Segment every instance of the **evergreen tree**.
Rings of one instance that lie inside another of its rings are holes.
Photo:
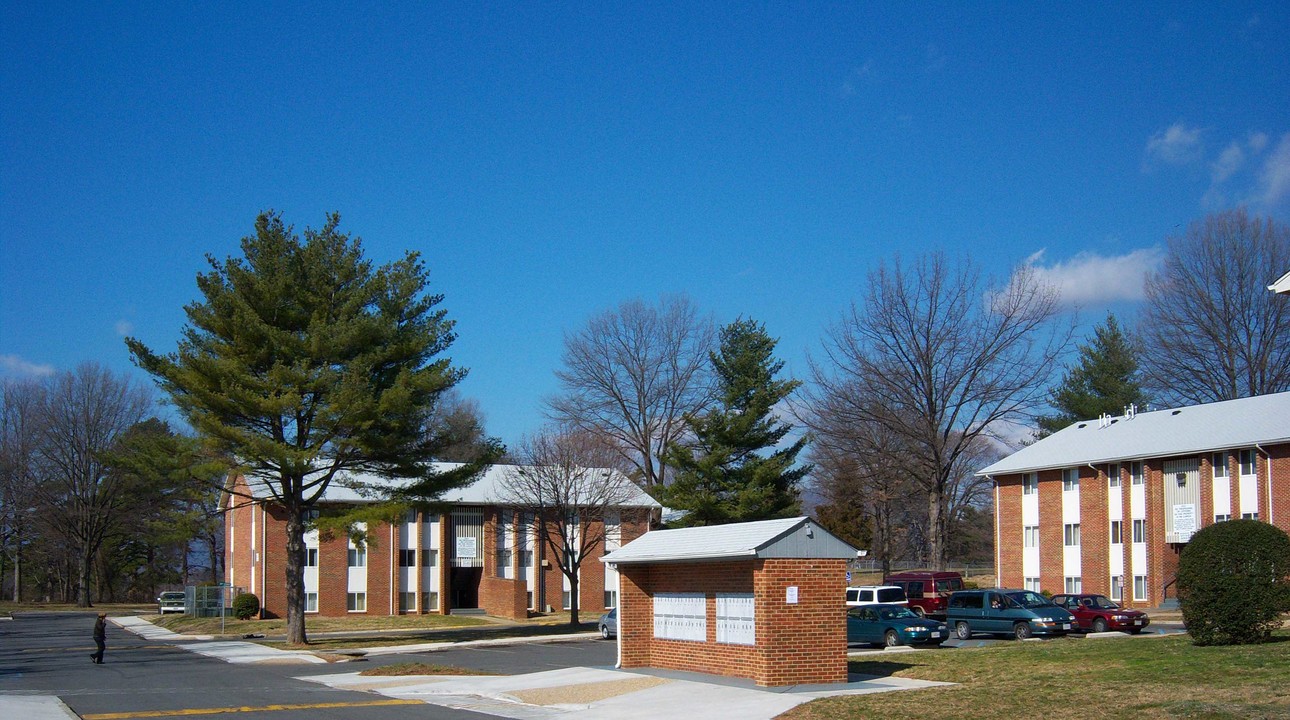
[[[330,214],[321,230],[306,229],[303,242],[276,212],[258,216],[254,235],[242,239],[243,258],[209,259],[212,269],[196,278],[203,299],[184,308],[188,318],[176,353],[160,356],[132,337],[126,340],[135,362],[154,377],[186,419],[215,452],[235,459],[241,472],[258,482],[286,512],[287,641],[305,644],[304,607],[305,511],[314,505],[332,481],[346,473],[371,473],[380,477],[410,479],[411,494],[428,497],[465,482],[480,468],[469,466],[435,476],[427,467],[443,440],[428,428],[437,399],[466,374],[442,356],[455,337],[438,295],[427,294],[427,272],[416,252],[378,268],[364,258],[361,241],[337,230],[339,215]]]
[[[1136,351],[1112,314],[1108,314],[1105,323],[1095,328],[1092,342],[1079,348],[1080,357],[1078,365],[1068,371],[1061,382],[1050,394],[1050,405],[1058,412],[1038,419],[1039,430],[1037,436],[1042,438],[1078,421],[1096,418],[1105,413],[1119,416],[1130,403],[1144,409],[1149,398],[1141,387]]]
[[[720,349],[709,356],[715,374],[717,405],[703,414],[687,416],[686,421],[692,440],[688,445],[672,444],[668,449],[666,461],[677,470],[675,479],[663,493],[666,505],[688,511],[681,525],[710,525],[796,516],[799,512],[798,485],[811,468],[807,466],[794,468],[797,456],[807,442],[803,437],[787,447],[765,454],[788,435],[794,427],[775,416],[774,408],[800,385],[800,381],[775,379],[784,364],[772,356],[777,342],[767,334],[761,323],[740,319],[720,330]]]

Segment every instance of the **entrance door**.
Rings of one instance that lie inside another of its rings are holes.
[[[452,567],[450,577],[451,609],[478,609],[478,591],[482,573],[482,568],[463,567]]]

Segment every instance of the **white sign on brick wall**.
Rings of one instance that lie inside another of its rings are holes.
[[[463,559],[473,559],[477,557],[477,542],[475,537],[471,536],[458,536],[456,539],[456,557]]]
[[[798,604],[798,586],[788,586],[786,589],[786,604]]]

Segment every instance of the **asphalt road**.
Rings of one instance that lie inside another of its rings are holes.
[[[338,665],[267,664],[235,665],[186,651],[179,647],[148,641],[109,624],[105,664],[91,664],[93,613],[20,613],[11,621],[0,622],[0,710],[6,696],[55,695],[85,720],[127,720],[131,718],[191,715],[192,709],[218,710],[200,717],[215,717],[235,711],[239,720],[275,719],[402,720],[425,718],[486,718],[490,716],[418,703],[406,704],[371,694],[333,689],[295,677],[360,669],[370,663]],[[541,645],[384,657],[369,664],[420,661],[507,672],[589,664],[588,659],[606,657],[613,663],[613,643],[567,645]]]

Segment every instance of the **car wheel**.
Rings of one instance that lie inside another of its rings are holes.
[[[1093,625],[1093,631],[1098,633],[1102,633],[1108,631],[1108,625],[1105,619],[1101,618],[1095,618]]]
[[[1029,623],[1016,623],[1014,626],[1014,637],[1018,640],[1024,640],[1031,637],[1033,633]]]
[[[899,636],[896,630],[892,629],[888,629],[885,634],[884,638],[886,647],[895,647],[901,644]]]
[[[604,625],[600,625],[600,634],[602,638],[606,640],[610,638],[610,633],[608,627]]]
[[[957,638],[961,640],[968,640],[971,636],[971,630],[967,622],[960,621],[955,624],[955,633]]]
[[[926,618],[926,613],[924,609],[916,606],[912,609],[914,613],[921,618]]]

